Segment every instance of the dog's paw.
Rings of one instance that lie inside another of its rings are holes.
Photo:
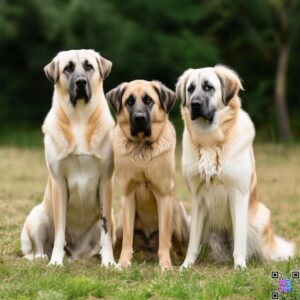
[[[118,263],[117,267],[119,270],[129,268],[131,265],[131,261],[127,259],[120,259]]]
[[[107,268],[111,267],[116,268],[117,268],[117,265],[115,261],[114,260],[114,259],[110,260],[102,260],[101,265],[102,267]]]
[[[170,259],[166,259],[164,260],[160,260],[159,264],[161,268],[162,271],[171,270],[172,268],[172,264]]]
[[[184,261],[182,265],[180,266],[179,271],[184,271],[191,267],[193,264],[193,262],[188,261]]]
[[[49,260],[48,259],[48,258],[47,254],[42,253],[38,253],[35,255],[35,259]]]
[[[34,259],[34,255],[32,254],[27,254],[29,255],[25,255],[24,258],[31,261],[32,260]]]
[[[58,259],[52,258],[51,259],[48,265],[49,266],[63,266],[63,260],[61,259],[62,260]]]
[[[234,269],[238,271],[243,270],[244,270],[248,267],[246,267],[246,263],[245,259],[240,258],[236,258],[235,260],[234,258]]]

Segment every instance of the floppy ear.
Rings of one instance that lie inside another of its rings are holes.
[[[187,105],[186,104],[186,85],[189,78],[191,74],[194,69],[191,69],[191,68],[187,70],[178,78],[178,80],[176,84],[176,97],[180,99],[183,106]]]
[[[244,90],[244,89],[242,85],[241,80],[236,72],[229,68],[225,66],[221,65],[216,65],[214,69],[221,83],[222,91],[222,99],[225,105],[228,105],[229,101],[238,94],[240,90]]]
[[[111,70],[112,64],[112,62],[103,57],[99,55],[97,58],[97,61],[100,74],[103,80],[104,79],[109,75],[109,74]]]
[[[121,110],[122,102],[122,97],[125,91],[125,88],[127,83],[126,82],[121,84],[107,93],[106,92],[106,97],[108,101],[118,115]]]
[[[46,76],[51,82],[55,84],[58,81],[59,77],[59,72],[58,61],[54,58],[51,62],[44,67],[44,71],[46,75]]]
[[[162,107],[165,111],[167,113],[169,113],[175,102],[176,96],[174,92],[159,81],[153,80],[154,88],[159,97],[160,102]]]

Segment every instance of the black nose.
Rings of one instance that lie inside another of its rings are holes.
[[[134,116],[134,120],[138,122],[142,122],[146,121],[146,114],[144,113],[136,113]]]
[[[75,83],[76,83],[77,88],[82,89],[87,85],[87,80],[83,78],[79,78],[81,79],[77,79]]]
[[[199,108],[202,106],[202,102],[198,99],[194,100],[192,100],[191,103],[192,108],[196,108],[194,109]]]

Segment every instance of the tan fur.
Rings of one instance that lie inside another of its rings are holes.
[[[120,182],[122,190],[122,207],[120,217],[121,224],[117,231],[118,244],[122,238],[122,250],[119,263],[122,267],[130,265],[133,243],[135,248],[148,252],[158,251],[161,268],[171,268],[170,252],[172,235],[177,247],[176,252],[185,251],[188,233],[187,220],[184,210],[175,199],[175,152],[176,138],[175,131],[160,103],[158,96],[153,87],[156,83],[138,80],[126,84],[122,99],[122,108],[117,117],[117,125],[115,129],[113,142],[116,176]],[[130,126],[129,115],[124,103],[128,96],[133,94],[138,102],[146,91],[150,95],[154,102],[151,112],[152,128],[152,133],[149,138],[139,137],[132,137],[130,133]],[[155,233],[159,231],[159,236]]]
[[[56,112],[57,114],[58,124],[59,128],[63,134],[69,145],[71,145],[73,141],[73,136],[72,131],[70,127],[70,122],[66,114],[61,106],[60,105]]]
[[[47,255],[51,264],[62,265],[64,245],[72,259],[83,258],[88,258],[100,253],[100,243],[102,248],[102,265],[107,266],[114,263],[110,238],[106,235],[113,236],[112,197],[112,177],[113,169],[112,132],[115,125],[103,92],[103,79],[109,74],[111,63],[92,50],[73,50],[59,53],[45,68],[46,75],[54,84],[54,92],[52,106],[43,125],[46,159],[49,175],[42,203],[33,209],[27,218],[22,233],[22,248],[26,257],[33,258]],[[92,91],[91,97],[87,103],[81,98],[74,105],[70,103],[68,78],[64,71],[65,66],[71,61],[75,64],[78,76],[86,76]],[[93,68],[89,73],[84,73],[83,65],[87,60]],[[106,226],[100,226],[100,216],[106,219]],[[31,245],[27,242],[31,239]]]

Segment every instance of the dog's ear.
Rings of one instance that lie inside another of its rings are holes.
[[[97,61],[100,74],[103,80],[108,76],[111,70],[112,64],[112,62],[107,59],[103,57],[99,54],[97,58]]]
[[[244,90],[244,89],[242,85],[241,80],[236,72],[229,68],[225,66],[221,65],[215,65],[214,69],[220,81],[222,89],[222,98],[224,105],[228,105],[229,101],[238,94],[240,90]]]
[[[121,110],[122,104],[122,98],[126,88],[126,84],[127,84],[126,82],[121,84],[107,93],[106,92],[106,97],[108,101],[111,105],[117,114],[119,114]]]
[[[162,107],[166,113],[169,113],[173,106],[175,102],[176,97],[175,92],[174,92],[162,83],[158,81],[154,80],[152,82],[154,86],[154,88],[159,97],[160,102]]]
[[[59,77],[59,69],[58,62],[55,57],[51,62],[44,67],[44,71],[47,78],[54,84],[58,81]]]
[[[178,78],[176,85],[176,96],[181,102],[184,107],[186,104],[186,85],[189,78],[191,74],[194,69],[191,69],[191,68],[187,70]]]

